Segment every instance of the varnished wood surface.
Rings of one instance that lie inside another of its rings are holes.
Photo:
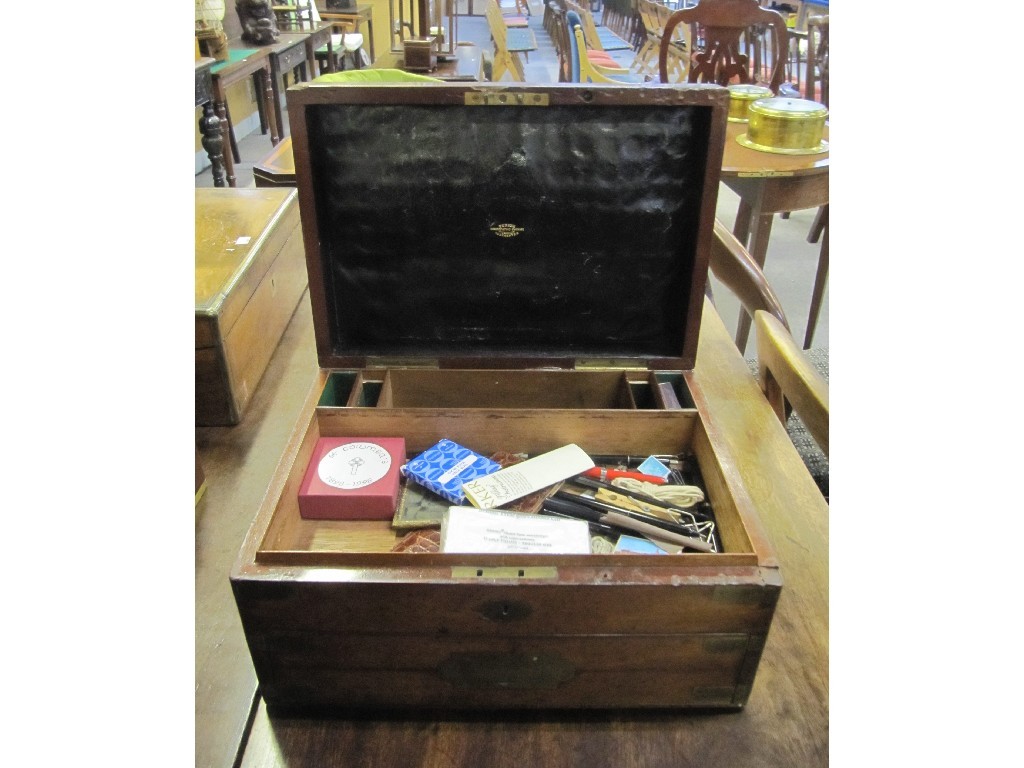
[[[230,768],[242,742],[256,687],[256,679],[227,576],[267,487],[318,368],[312,330],[312,320],[307,293],[301,299],[241,422],[233,427],[196,427],[196,443],[207,481],[207,491],[196,506],[195,637],[195,750],[197,768]]]
[[[217,314],[237,282],[245,276],[247,269],[259,254],[265,238],[269,236],[290,205],[294,205],[295,193],[290,190],[262,190],[197,188],[195,192],[195,301],[197,313]]]
[[[745,246],[759,267],[764,267],[774,214],[823,206],[829,204],[829,152],[807,155],[788,155],[764,152],[745,147],[737,142],[737,137],[747,132],[747,124],[729,122],[727,129],[721,176],[721,181],[741,198],[732,234]],[[745,348],[749,333],[750,316],[740,311],[735,343],[740,349]],[[829,140],[829,128],[827,123],[823,131],[824,141]]]
[[[320,15],[322,21],[333,25],[338,24],[348,27],[350,31],[360,32],[359,28],[364,22],[366,25],[366,34],[363,41],[368,45],[371,64],[376,61],[373,28],[373,4],[360,4],[354,9],[345,11],[327,10],[321,10]]]
[[[282,717],[258,707],[247,742],[240,744],[255,681],[226,576],[269,481],[317,368],[308,300],[304,297],[244,421],[233,429],[197,429],[197,442],[210,487],[197,508],[197,698],[196,737],[197,765],[230,766],[238,749],[242,766],[539,766],[822,766],[828,764],[828,509],[713,308],[705,307],[695,378],[718,419],[715,424],[733,450],[724,460],[736,463],[781,561],[784,587],[747,707],[739,713],[628,712],[439,715],[434,712],[414,717]]]
[[[776,175],[801,176],[827,173],[829,164],[829,152],[805,155],[793,155],[770,153],[744,147],[736,139],[747,132],[748,123],[728,122],[727,133],[722,165],[722,176],[755,177],[771,177]],[[823,140],[829,141],[829,127],[826,123],[823,132]]]

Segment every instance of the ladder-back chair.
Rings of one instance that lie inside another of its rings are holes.
[[[788,32],[784,18],[778,12],[761,7],[757,0],[702,0],[697,6],[673,12],[666,23],[659,54],[659,72],[661,82],[669,82],[670,47],[676,27],[682,23],[690,25],[692,46],[687,77],[688,82],[705,82],[726,85],[733,82],[764,84],[778,95],[783,83],[789,47]]]
[[[807,24],[807,65],[805,81],[805,98],[829,106],[829,15],[809,17]]]

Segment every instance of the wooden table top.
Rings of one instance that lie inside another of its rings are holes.
[[[781,175],[788,176],[827,173],[829,164],[829,152],[807,155],[791,155],[770,153],[744,147],[736,139],[747,132],[747,123],[728,122],[727,133],[721,173],[726,176],[764,176]],[[826,122],[822,138],[827,141],[829,137],[829,127]]]
[[[821,766],[829,763],[828,632],[829,604],[829,509],[802,463],[783,428],[767,404],[714,308],[705,302],[697,361],[693,376],[704,393],[730,455],[722,458],[738,467],[778,555],[784,585],[749,701],[742,712],[572,712],[443,714],[426,712],[422,716],[290,717],[269,713],[260,701],[241,757],[242,768],[306,768],[340,764],[515,767],[548,765],[628,768],[651,765],[752,766]],[[202,705],[197,702],[197,728],[202,719]]]
[[[226,84],[236,79],[250,74],[258,69],[269,65],[270,47],[253,47],[239,41],[230,41],[228,51],[228,60],[219,62],[211,68],[211,72],[214,78],[222,81]]]
[[[306,40],[309,36],[311,32],[287,31],[282,31],[279,35],[277,42],[269,47],[272,54],[277,54],[289,49],[294,46],[304,44]]]

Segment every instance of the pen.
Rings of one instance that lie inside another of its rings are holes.
[[[716,551],[712,545],[700,539],[676,533],[658,525],[641,521],[624,513],[608,511],[591,508],[585,505],[561,499],[556,496],[545,500],[543,508],[592,522],[601,523],[634,532],[641,533],[650,538],[663,540],[708,553]]]
[[[692,530],[685,524],[660,518],[586,495],[579,495],[564,491],[558,491],[553,498],[573,504],[581,505],[602,512],[620,514],[676,534],[688,536],[698,533]]]

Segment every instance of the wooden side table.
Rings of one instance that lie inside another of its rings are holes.
[[[321,47],[327,46],[328,72],[331,73],[335,71],[332,39],[333,27],[330,23],[322,23],[307,33],[306,44],[307,64],[311,79],[320,75],[319,71],[316,53]]]
[[[280,33],[277,43],[270,47],[269,54],[275,116],[280,134],[283,138],[285,134],[283,115],[281,106],[282,96],[281,80],[285,79],[284,88],[287,88],[287,78],[290,73],[297,68],[303,81],[307,79],[306,73],[308,68],[315,67],[315,58],[312,66],[309,61],[306,43],[308,35],[300,33]]]
[[[260,107],[262,132],[266,134],[269,130],[272,144],[276,146],[280,139],[273,102],[274,97],[269,48],[247,48],[229,47],[229,60],[214,65],[211,70],[213,93],[216,112],[224,139],[232,148],[224,153],[224,157],[228,186],[235,187],[234,162],[239,161],[235,145],[230,116],[227,107],[226,90],[235,83],[248,77],[253,77]]]
[[[358,31],[359,26],[365,22],[367,29],[367,36],[369,43],[369,50],[371,66],[375,60],[374,41],[372,19],[372,4],[357,5],[356,10],[348,12],[335,11],[319,13],[322,20],[334,24],[344,24],[352,26]]]
[[[199,121],[199,129],[202,137],[201,142],[211,162],[214,185],[218,187],[225,187],[225,173],[223,149],[223,137],[219,119],[215,113],[211,69],[217,60],[210,58],[201,58],[195,61],[195,107],[203,106],[203,113]]]
[[[729,122],[720,181],[739,195],[740,201],[733,233],[747,248],[758,265],[764,267],[774,214],[819,207],[829,203],[829,153],[802,155],[774,154],[751,149],[738,143],[736,138],[747,131],[747,124]],[[735,342],[741,350],[745,348],[750,328],[750,318],[741,308]],[[808,343],[813,331],[816,312],[812,305],[807,337]],[[827,235],[823,241],[821,259],[828,264]],[[819,295],[823,284],[820,271],[813,291]],[[827,124],[822,137],[827,141],[829,134]]]

